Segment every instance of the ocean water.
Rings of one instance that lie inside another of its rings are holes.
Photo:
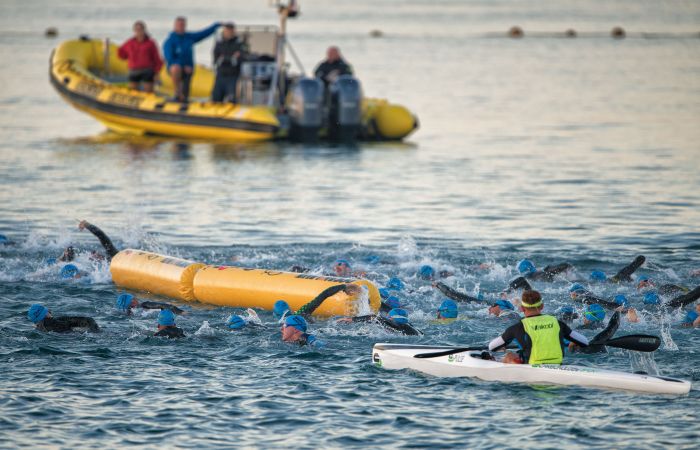
[[[679,328],[682,311],[659,317],[643,312],[639,324],[622,323],[619,334],[642,333],[663,336],[663,346],[651,358],[613,349],[609,354],[571,357],[578,364],[625,370],[654,370],[695,383],[688,396],[672,397],[569,388],[540,388],[384,371],[371,365],[373,343],[480,344],[499,334],[508,323],[488,316],[484,307],[461,306],[464,319],[445,327],[430,324],[442,296],[415,275],[422,263],[455,272],[446,282],[471,294],[482,291],[491,299],[516,275],[516,261],[528,256],[539,266],[568,260],[576,269],[554,284],[533,283],[544,294],[548,312],[568,303],[567,284],[599,268],[611,274],[640,253],[648,258],[640,272],[662,282],[694,287],[700,283],[691,273],[700,268],[700,7],[696,1],[526,2],[514,1],[302,1],[302,16],[289,26],[290,38],[308,73],[330,44],[338,44],[362,81],[364,93],[406,105],[419,116],[421,128],[402,143],[365,144],[349,147],[280,144],[232,145],[115,136],[62,101],[47,82],[48,57],[56,42],[83,34],[120,40],[129,36],[132,21],[145,19],[155,39],[162,43],[175,15],[188,15],[193,30],[217,19],[259,24],[276,22],[266,1],[126,2],[107,4],[83,1],[2,1],[0,9],[0,209],[0,232],[12,241],[0,247],[0,448],[167,448],[284,447],[315,448],[367,447],[508,448],[695,448],[698,441],[699,330]],[[120,248],[140,248],[206,262],[285,270],[296,263],[327,274],[336,258],[346,258],[380,286],[391,276],[400,276],[409,287],[401,295],[422,338],[400,337],[371,326],[318,321],[310,327],[328,346],[320,352],[282,344],[270,313],[258,312],[268,328],[231,334],[223,323],[236,309],[187,304],[179,323],[188,337],[178,342],[154,339],[155,314],[120,316],[113,307],[118,290],[111,282],[108,266],[89,260],[98,243],[75,226],[80,218],[101,226]],[[48,305],[55,314],[92,315],[104,330],[99,335],[37,333],[24,315],[34,301]],[[58,256],[67,244],[80,248],[77,264],[89,275],[77,281],[61,280],[47,258]],[[641,295],[632,285],[590,286],[604,298],[622,292],[641,310]],[[197,60],[209,64],[210,40],[197,47]],[[612,26],[624,26],[629,36],[619,41],[607,37]],[[504,37],[513,24],[524,28],[523,40]],[[56,41],[42,37],[49,25],[59,29]],[[568,27],[579,31],[578,39],[558,37]],[[382,38],[370,38],[370,30],[382,30]]]

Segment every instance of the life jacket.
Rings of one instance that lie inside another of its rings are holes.
[[[536,316],[523,318],[522,322],[525,332],[531,340],[531,349],[528,364],[561,364],[563,358],[563,354],[560,339],[560,327],[556,317],[547,315]]]

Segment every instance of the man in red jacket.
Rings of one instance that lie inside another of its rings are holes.
[[[155,42],[146,32],[145,24],[141,21],[136,21],[133,26],[134,36],[123,44],[118,50],[118,56],[122,59],[127,59],[129,72],[128,74],[129,86],[132,89],[138,89],[140,83],[143,83],[143,90],[146,92],[153,92],[154,81],[158,78],[163,62],[159,54],[158,48]]]

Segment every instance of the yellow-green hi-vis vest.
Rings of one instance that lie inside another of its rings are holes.
[[[528,364],[562,364],[563,356],[560,340],[560,327],[558,321],[555,317],[547,315],[541,315],[539,316],[527,317],[522,319],[524,329],[531,341],[531,350]]]

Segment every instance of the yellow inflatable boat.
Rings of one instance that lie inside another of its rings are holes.
[[[382,99],[364,98],[359,80],[347,75],[340,77],[329,86],[316,79],[289,73],[284,60],[284,49],[290,45],[276,26],[259,27],[238,27],[251,53],[241,65],[241,74],[237,85],[238,103],[216,103],[209,100],[214,81],[213,72],[200,64],[195,68],[191,83],[191,99],[189,103],[172,102],[173,85],[165,66],[161,71],[156,94],[127,88],[128,63],[118,57],[117,46],[108,40],[84,38],[62,42],[55,48],[50,61],[50,81],[61,96],[77,109],[90,115],[117,133],[141,135],[145,134],[233,142],[242,142],[278,139],[289,139],[305,141],[321,139],[344,140],[401,140],[418,127],[418,120],[408,109]]]
[[[345,315],[355,315],[362,311],[377,311],[380,304],[380,295],[375,285],[366,280],[355,280],[269,270],[221,266],[213,266],[139,250],[126,249],[114,256],[110,266],[113,282],[120,287],[147,292],[187,301],[197,301],[212,305],[272,310],[274,303],[281,299],[286,301],[293,310],[297,310],[327,288],[338,284],[351,283],[363,286],[367,294],[367,300],[350,297],[342,291],[326,299],[313,314],[322,316]],[[368,304],[362,305],[363,300]]]

